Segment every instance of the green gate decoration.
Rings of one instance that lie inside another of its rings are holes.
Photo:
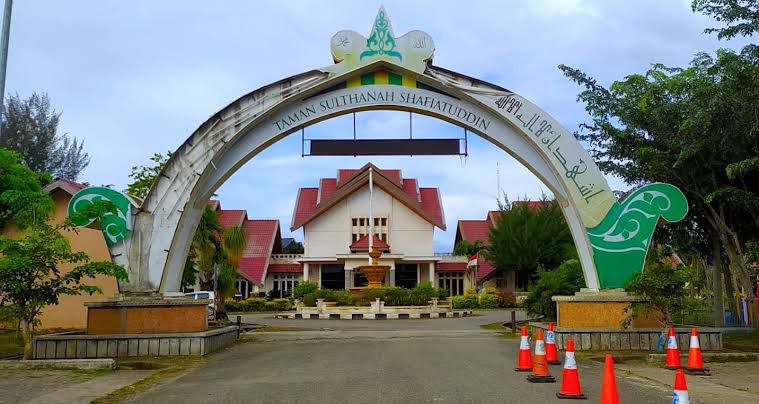
[[[605,217],[597,226],[586,230],[593,249],[593,256],[601,288],[621,288],[637,273],[643,271],[645,260],[654,230],[660,218],[667,222],[676,222],[683,219],[688,211],[687,200],[681,191],[673,185],[664,183],[653,183],[642,186],[622,201],[614,204]]]
[[[132,230],[132,215],[131,211],[132,203],[129,197],[122,193],[106,187],[88,187],[78,192],[73,196],[68,205],[68,215],[70,216],[74,213],[81,212],[83,209],[97,201],[106,200],[111,202],[117,207],[117,212],[105,214],[102,218],[100,225],[101,230],[108,246],[111,247],[129,236]],[[92,217],[78,222],[74,221],[74,225],[81,227],[89,226],[97,219]]]
[[[401,61],[403,60],[402,54],[396,50],[396,44],[389,21],[386,17],[385,8],[381,8],[376,17],[372,32],[366,43],[367,50],[361,53],[359,58],[360,60],[371,56],[387,54],[389,56],[397,58]]]

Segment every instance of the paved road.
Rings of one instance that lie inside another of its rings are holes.
[[[525,379],[525,374],[513,372],[518,345],[518,340],[500,338],[479,328],[448,333],[446,337],[435,336],[435,330],[410,330],[406,333],[392,331],[400,327],[419,327],[427,322],[449,326],[448,330],[462,326],[467,319],[450,319],[451,323],[441,319],[412,321],[337,321],[345,328],[354,323],[385,323],[383,332],[396,335],[388,338],[368,338],[361,330],[344,330],[353,338],[320,340],[293,340],[287,336],[297,333],[282,333],[281,340],[275,337],[252,343],[239,344],[211,357],[208,363],[173,381],[133,398],[132,402],[204,403],[239,402],[284,403],[419,403],[445,402],[452,403],[531,403],[560,402],[555,397],[559,384],[530,384]],[[672,393],[662,388],[629,381],[618,376],[618,384],[622,402],[668,402]],[[584,389],[593,401],[598,400],[602,371],[600,363],[590,362],[579,366]],[[489,314],[474,322],[489,323],[493,317],[509,313]],[[561,367],[552,367],[554,374],[560,377]],[[323,322],[314,320],[305,323]]]

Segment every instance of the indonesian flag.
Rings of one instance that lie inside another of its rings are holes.
[[[478,255],[477,253],[470,257],[467,266],[467,268],[472,267],[477,267]]]

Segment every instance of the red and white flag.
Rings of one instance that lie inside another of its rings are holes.
[[[470,267],[477,267],[478,255],[477,253],[470,257],[467,265],[468,269]]]

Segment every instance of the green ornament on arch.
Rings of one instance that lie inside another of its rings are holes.
[[[99,224],[107,245],[110,247],[118,243],[128,237],[132,230],[132,201],[128,196],[118,191],[105,187],[89,187],[81,190],[75,194],[69,202],[68,207],[68,215],[82,211],[87,207],[98,201],[106,200],[112,202],[116,208],[116,213],[109,213],[103,216]],[[74,226],[83,227],[88,226],[94,222],[97,218],[92,217],[73,222]]]
[[[602,221],[595,227],[586,229],[593,251],[593,257],[601,289],[623,288],[634,275],[643,271],[648,250],[652,241],[653,233],[660,219],[666,222],[676,222],[682,220],[688,212],[688,204],[683,192],[673,185],[664,183],[652,183],[639,188],[623,200],[614,203]]]

